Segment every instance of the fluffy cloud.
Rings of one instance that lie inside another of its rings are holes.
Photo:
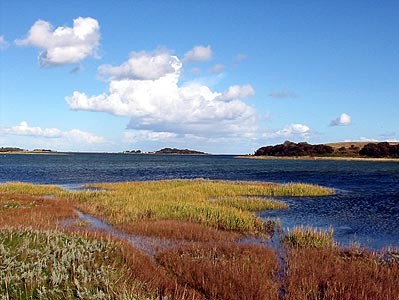
[[[79,17],[73,21],[73,27],[57,27],[55,30],[50,23],[42,20],[36,21],[29,31],[25,39],[16,40],[15,43],[21,46],[33,46],[39,48],[41,51],[39,55],[39,64],[43,67],[72,64],[77,63],[90,56],[95,57],[99,46],[100,36],[99,26],[98,21],[90,17],[86,18]]]
[[[352,121],[351,116],[345,113],[343,113],[336,119],[331,121],[330,126],[346,126],[351,125]]]
[[[8,47],[8,43],[5,39],[4,36],[0,36],[0,50],[2,50]]]
[[[29,126],[29,124],[25,121],[23,121],[18,125],[10,127],[4,127],[0,128],[0,133],[3,135],[10,135],[25,136],[46,138],[53,139],[61,139],[90,144],[101,143],[105,141],[104,137],[97,136],[87,132],[82,131],[77,129],[73,129],[68,131],[62,131],[56,128],[45,128]]]
[[[132,143],[144,141],[156,141],[168,139],[177,137],[178,136],[176,133],[168,132],[156,132],[149,130],[127,130],[124,134],[124,141],[130,143]]]
[[[311,128],[308,125],[296,123],[297,124],[291,124],[287,125],[282,129],[275,132],[263,134],[265,138],[285,138],[298,139],[305,138],[309,136],[311,132]]]
[[[187,52],[186,52],[184,57],[183,62],[187,63],[198,62],[207,61],[211,59],[212,57],[212,50],[210,45],[206,46],[206,47],[201,45],[200,46],[196,46],[192,49]]]
[[[286,126],[281,130],[277,131],[276,134],[282,136],[289,136],[294,134],[305,135],[309,133],[310,129],[310,127],[306,125],[302,124],[291,124]]]
[[[228,90],[217,98],[220,100],[225,101],[229,101],[237,99],[244,99],[248,97],[255,95],[255,91],[251,85],[242,85],[244,86],[237,85],[233,85],[235,86],[230,86]]]
[[[212,91],[208,86],[197,83],[190,82],[182,86],[178,86],[182,64],[177,57],[169,56],[169,59],[161,60],[167,62],[174,72],[161,72],[162,76],[158,78],[148,79],[143,78],[133,79],[119,76],[110,80],[108,93],[104,93],[96,96],[89,96],[84,93],[75,91],[72,96],[65,98],[72,110],[83,110],[105,112],[115,115],[132,117],[127,127],[130,129],[151,131],[158,133],[191,134],[208,137],[221,136],[239,136],[250,135],[257,130],[256,122],[257,118],[255,111],[241,100],[254,94],[254,90],[250,85],[242,86],[232,86],[224,94]],[[129,65],[134,64],[135,58],[139,60],[143,57],[151,57],[151,61],[158,61],[158,56],[166,53],[147,53],[141,52],[141,56],[129,58]],[[146,73],[144,65],[141,72]],[[147,65],[149,69],[153,69],[151,65]]]
[[[209,70],[209,73],[212,74],[218,74],[222,72],[224,68],[224,65],[222,64],[216,64],[214,67]]]
[[[142,52],[132,52],[132,53],[128,61],[120,65],[115,67],[108,65],[103,65],[99,67],[99,73],[103,76],[109,76],[110,79],[118,80],[127,79],[136,79],[153,80],[158,79],[170,73],[174,73],[176,68],[175,65],[179,65],[180,63],[179,59],[175,56],[170,55],[169,51],[163,50],[151,52],[140,51]]]
[[[296,98],[299,96],[296,93],[288,91],[282,90],[284,91],[279,91],[270,93],[269,96],[273,98],[281,99],[286,98]]]

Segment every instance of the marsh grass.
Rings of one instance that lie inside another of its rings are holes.
[[[146,236],[155,236],[161,238],[191,242],[231,242],[236,241],[243,235],[229,231],[224,231],[208,227],[204,225],[187,222],[171,220],[156,220],[154,221],[149,220],[128,224],[118,226],[118,229],[123,231]]]
[[[252,197],[234,196],[232,197],[221,197],[214,200],[218,205],[222,206],[233,207],[241,210],[252,211],[272,210],[279,209],[285,209],[289,206],[284,202],[272,199],[266,199],[258,197]]]
[[[93,187],[103,188],[112,191],[104,195],[84,201],[86,205],[85,209],[91,209],[92,214],[96,212],[108,218],[110,222],[117,225],[125,223],[132,223],[142,220],[160,220],[171,219],[180,221],[197,223],[218,229],[235,231],[243,233],[255,234],[264,231],[264,223],[249,211],[268,209],[279,209],[287,207],[281,202],[273,200],[266,200],[253,197],[296,195],[302,196],[308,192],[311,196],[333,194],[333,190],[312,185],[296,184],[281,185],[266,183],[218,181],[202,180],[167,180],[165,181],[99,184]]]
[[[19,227],[31,227],[39,229],[51,229],[57,227],[62,220],[75,217],[75,213],[70,202],[57,199],[49,199],[37,196],[34,196],[26,194],[8,194],[0,192],[0,227],[4,226]]]
[[[295,248],[328,248],[336,246],[333,237],[333,229],[331,228],[326,231],[320,230],[307,226],[298,226],[289,231],[284,235],[282,239],[284,243],[290,247]]]
[[[275,279],[278,266],[274,251],[268,248],[256,245],[220,244],[204,246],[191,246],[175,249],[158,254],[157,261],[171,274],[176,277],[181,284],[194,288],[198,291],[203,294],[206,299],[227,299],[231,300],[252,299],[277,299],[279,284]]]
[[[328,247],[329,248],[299,248],[291,249],[288,256],[288,270],[286,300],[319,300],[323,299],[328,300],[343,299],[360,300],[389,299],[399,299],[399,261],[382,259],[382,257],[391,257],[389,252],[375,253],[362,249],[355,248],[346,250]]]
[[[287,278],[278,277],[279,267],[276,255],[272,249],[257,245],[246,245],[235,243],[242,234],[255,233],[276,228],[275,220],[263,222],[250,211],[284,208],[284,203],[263,198],[273,196],[313,196],[334,193],[330,189],[300,184],[279,185],[262,183],[197,180],[173,180],[169,181],[141,182],[94,185],[107,190],[68,192],[54,186],[38,186],[22,183],[0,184],[0,299],[169,299],[183,300],[222,299],[280,299],[282,289],[286,300],[399,299],[399,250],[393,249],[376,254],[357,248],[342,250],[333,242],[332,231],[323,232],[309,227],[299,227],[289,232],[283,239],[287,246]],[[63,233],[54,230],[64,219],[75,219],[74,207],[105,218],[125,231],[146,235],[181,240],[179,247],[156,253],[156,261],[123,241],[112,240],[104,234],[86,232],[86,223],[78,221],[72,229],[62,228]],[[44,197],[51,194],[51,199]]]
[[[77,235],[69,235],[54,231],[41,232],[33,230],[27,230],[21,231],[4,227],[0,232],[0,295],[6,299],[97,299],[149,299],[140,290],[140,283],[129,280],[129,271],[125,266],[120,244],[102,239],[94,239]]]
[[[87,185],[91,188],[99,188],[99,191],[66,191],[54,186],[40,186],[21,183],[11,183],[0,185],[0,192],[17,194],[40,195],[53,195],[58,198],[74,201],[79,208],[89,213],[106,218],[113,225],[129,224],[144,220],[173,220],[196,223],[222,230],[229,230],[243,233],[254,234],[263,232],[265,228],[263,222],[250,211],[256,210],[285,208],[284,204],[274,200],[266,200],[252,197],[279,196],[316,196],[332,194],[334,190],[313,185],[299,184],[291,184],[281,185],[269,183],[216,181],[199,179],[195,180],[166,180],[145,182],[113,183]],[[219,199],[216,201],[209,201],[212,199]]]
[[[8,183],[0,184],[0,192],[4,193],[13,194],[22,194],[34,196],[53,195],[54,193],[54,195],[63,191],[59,186],[51,185],[39,185],[27,183],[19,182],[6,182]]]

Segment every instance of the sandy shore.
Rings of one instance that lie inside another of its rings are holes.
[[[324,160],[345,161],[360,161],[381,162],[399,162],[399,159],[395,158],[374,158],[352,157],[320,157],[302,156],[288,157],[290,156],[285,157],[279,156],[258,156],[246,155],[244,156],[236,156],[236,158],[256,159],[265,160]]]

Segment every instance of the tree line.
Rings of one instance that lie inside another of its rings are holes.
[[[284,143],[273,146],[268,146],[262,147],[255,151],[254,155],[257,156],[339,156],[354,157],[358,156],[373,157],[384,157],[399,158],[399,144],[395,145],[392,145],[387,142],[373,143],[368,143],[361,148],[353,145],[347,148],[343,147],[336,149],[328,145],[320,144],[313,145],[306,142],[295,143],[286,140]]]

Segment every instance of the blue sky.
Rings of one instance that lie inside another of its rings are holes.
[[[318,143],[339,141],[388,140],[397,141],[399,137],[399,33],[399,1],[111,1],[0,1],[0,146],[16,146],[29,149],[40,148],[69,151],[119,151],[137,149],[151,151],[166,147],[189,148],[215,153],[251,153],[259,147],[288,140]]]

